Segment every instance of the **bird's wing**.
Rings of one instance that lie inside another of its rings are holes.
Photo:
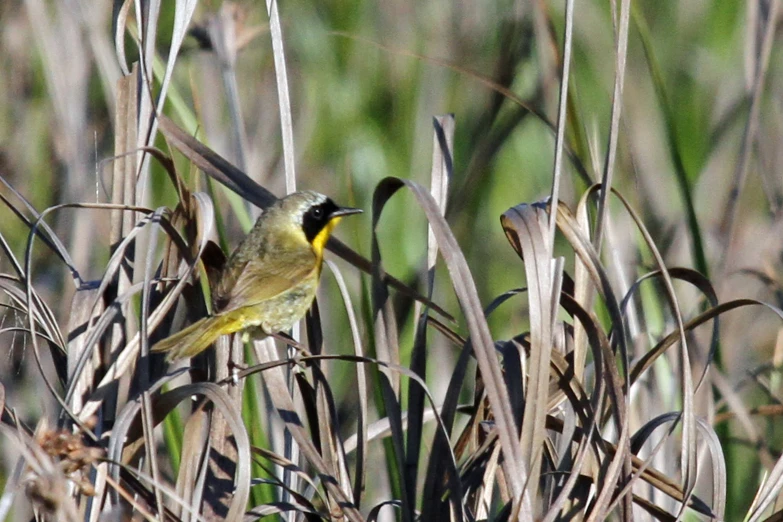
[[[312,274],[316,269],[317,262],[314,255],[310,254],[307,259],[303,259],[298,262],[289,259],[284,262],[274,259],[267,258],[264,263],[253,260],[246,263],[238,272],[235,283],[229,280],[223,282],[219,298],[218,313],[228,312],[240,308],[254,305],[272,298],[290,289]]]

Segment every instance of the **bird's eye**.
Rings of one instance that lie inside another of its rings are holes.
[[[322,218],[323,214],[323,210],[319,207],[313,207],[310,212],[313,217],[317,219],[318,219]]]

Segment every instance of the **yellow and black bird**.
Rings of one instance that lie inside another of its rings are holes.
[[[213,290],[213,315],[200,320],[181,331],[155,344],[152,348],[152,352],[168,352],[167,358],[171,361],[196,355],[206,349],[221,335],[234,333],[253,327],[265,336],[290,329],[309,309],[315,296],[321,270],[324,249],[331,232],[343,216],[363,212],[359,209],[338,206],[330,198],[315,192],[303,191],[291,194],[279,200],[261,215],[253,228],[232,254],[221,273]]]

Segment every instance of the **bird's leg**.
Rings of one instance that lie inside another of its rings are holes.
[[[309,352],[305,346],[291,337],[291,336],[286,333],[282,332],[275,333],[270,336],[284,342],[290,346],[295,348],[305,355],[309,355]]]
[[[235,386],[239,384],[239,371],[247,368],[243,365],[240,365],[231,360],[230,359],[228,363],[230,374],[230,382]]]
[[[295,363],[294,372],[301,372],[305,369],[301,359],[302,356],[309,356],[311,355],[305,346],[294,339],[289,334],[282,332],[278,332],[271,335],[273,337],[284,342],[290,346],[296,349],[297,352],[295,356],[290,359]]]

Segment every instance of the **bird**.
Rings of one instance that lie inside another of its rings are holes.
[[[236,248],[221,271],[212,292],[213,313],[155,344],[150,351],[167,353],[167,359],[171,362],[197,355],[214,343],[220,335],[232,334],[252,328],[254,337],[261,338],[289,330],[304,316],[314,300],[321,272],[324,248],[335,227],[344,216],[361,213],[361,209],[337,206],[328,196],[312,191],[299,191],[280,199],[262,213],[252,229]]]

